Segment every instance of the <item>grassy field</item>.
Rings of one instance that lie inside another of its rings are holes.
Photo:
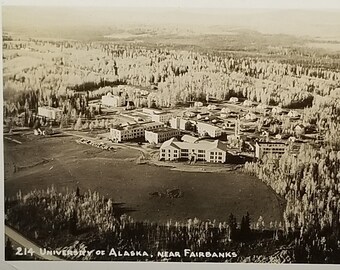
[[[119,149],[115,152],[106,151],[89,146],[77,144],[74,137],[69,136],[59,137],[37,137],[30,135],[15,138],[23,142],[21,145],[5,141],[5,196],[14,196],[20,188],[24,193],[35,188],[44,189],[53,184],[60,191],[66,188],[75,190],[78,185],[81,191],[87,189],[96,190],[106,197],[112,198],[117,208],[138,220],[145,220],[163,222],[169,219],[183,221],[189,218],[194,218],[226,221],[231,212],[239,218],[248,211],[256,221],[261,214],[267,223],[277,220],[281,220],[282,208],[276,195],[258,179],[235,172],[211,173],[201,173],[173,171],[168,168],[151,165],[137,165],[133,159],[139,155],[138,151],[127,149]],[[183,197],[174,199],[151,196],[151,192],[162,192],[172,188],[179,188],[183,193]]]

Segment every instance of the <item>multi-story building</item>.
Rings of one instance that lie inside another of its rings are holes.
[[[184,119],[180,117],[174,117],[169,120],[169,121],[171,128],[183,130],[186,130],[186,126],[188,122],[193,123],[191,124],[196,124],[196,122],[191,120]]]
[[[288,148],[287,144],[286,144],[282,142],[256,142],[255,147],[255,157],[259,159],[262,159],[264,155],[271,154],[280,157],[286,152]]]
[[[107,95],[103,95],[101,100],[103,105],[111,107],[120,107],[125,106],[126,102],[126,98],[124,96],[118,95],[113,95],[110,93],[105,94]]]
[[[148,122],[150,123],[141,124],[137,124],[121,126],[115,128],[111,128],[110,131],[110,139],[114,141],[119,142],[133,139],[143,137],[145,136],[145,131],[148,130],[155,130],[164,126],[164,124],[163,123],[153,122]]]
[[[152,121],[156,122],[167,123],[168,123],[173,116],[173,114],[169,112],[159,112],[155,113],[151,115]]]
[[[180,131],[181,130],[164,127],[153,130],[146,130],[145,133],[145,140],[149,142],[150,143],[154,143],[156,144],[161,143],[171,138],[180,136]]]
[[[200,122],[198,122],[197,125],[197,132],[202,136],[208,135],[213,138],[214,138],[218,137],[222,135],[222,129],[211,124]]]
[[[55,108],[47,106],[41,106],[43,107],[38,107],[38,116],[45,117],[52,120],[56,120],[60,119],[60,118],[62,114],[62,110],[58,108]]]
[[[184,142],[173,138],[164,142],[160,148],[160,159],[174,161],[172,160],[184,159],[196,161],[204,161],[218,163],[222,163],[226,162],[226,153],[227,153],[225,144],[224,144],[218,140],[212,141],[202,140],[198,140],[194,142]]]

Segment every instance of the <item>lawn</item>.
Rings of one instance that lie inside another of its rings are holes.
[[[203,220],[227,221],[229,214],[232,213],[238,217],[238,221],[248,211],[253,219],[257,219],[262,215],[267,224],[271,221],[280,221],[282,217],[282,207],[275,193],[259,180],[253,177],[236,172],[210,173],[203,173],[174,171],[166,167],[159,167],[152,165],[138,165],[131,159],[139,155],[138,151],[127,149],[119,149],[115,152],[107,151],[85,145],[76,144],[74,137],[68,136],[56,138],[50,137],[35,137],[31,135],[16,138],[24,143],[20,145],[5,140],[5,196],[14,196],[20,188],[24,193],[35,188],[44,189],[53,184],[60,191],[66,188],[75,190],[78,185],[81,190],[96,190],[106,197],[112,198],[121,211],[126,213],[137,220],[147,220],[155,222],[164,222],[169,219],[181,221],[196,217]],[[170,198],[153,196],[149,193],[162,192],[176,187],[183,193],[181,198]]]

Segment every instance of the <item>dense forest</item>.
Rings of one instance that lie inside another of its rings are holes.
[[[77,42],[59,42],[33,40],[26,42],[4,42],[4,52],[12,52],[5,55],[5,61],[20,57],[16,51],[27,50],[36,53],[42,53],[46,50],[53,52],[47,61],[14,73],[5,67],[4,87],[5,95],[5,115],[13,116],[28,109],[36,110],[37,106],[44,104],[55,107],[62,107],[65,114],[71,114],[72,110],[77,110],[74,114],[85,113],[88,100],[95,89],[122,84],[127,84],[140,87],[156,88],[147,97],[141,96],[138,91],[130,92],[128,96],[137,106],[150,106],[154,104],[158,107],[171,107],[191,101],[205,101],[211,98],[223,101],[233,96],[241,97],[264,104],[277,105],[289,108],[307,108],[312,106],[315,99],[329,96],[339,98],[340,74],[336,63],[333,69],[314,66],[312,62],[296,64],[285,63],[268,59],[260,59],[256,57],[244,57],[236,55],[227,55],[217,52],[206,54],[190,51],[180,51],[165,49],[148,49],[135,45],[122,45],[98,42],[85,43]]]

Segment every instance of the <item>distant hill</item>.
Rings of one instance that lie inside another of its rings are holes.
[[[297,10],[229,9],[184,9],[166,8],[160,9],[132,8],[94,7],[24,7],[4,6],[2,10],[3,14],[3,27],[5,31],[19,31],[29,33],[51,34],[53,32],[58,35],[62,36],[71,31],[75,34],[79,34],[79,31],[88,31],[102,35],[110,35],[113,31],[140,26],[155,26],[161,29],[175,28],[179,31],[184,28],[188,28],[194,32],[213,33],[218,34],[229,33],[234,29],[247,29],[267,34],[283,34],[326,38],[340,40],[340,10]]]

